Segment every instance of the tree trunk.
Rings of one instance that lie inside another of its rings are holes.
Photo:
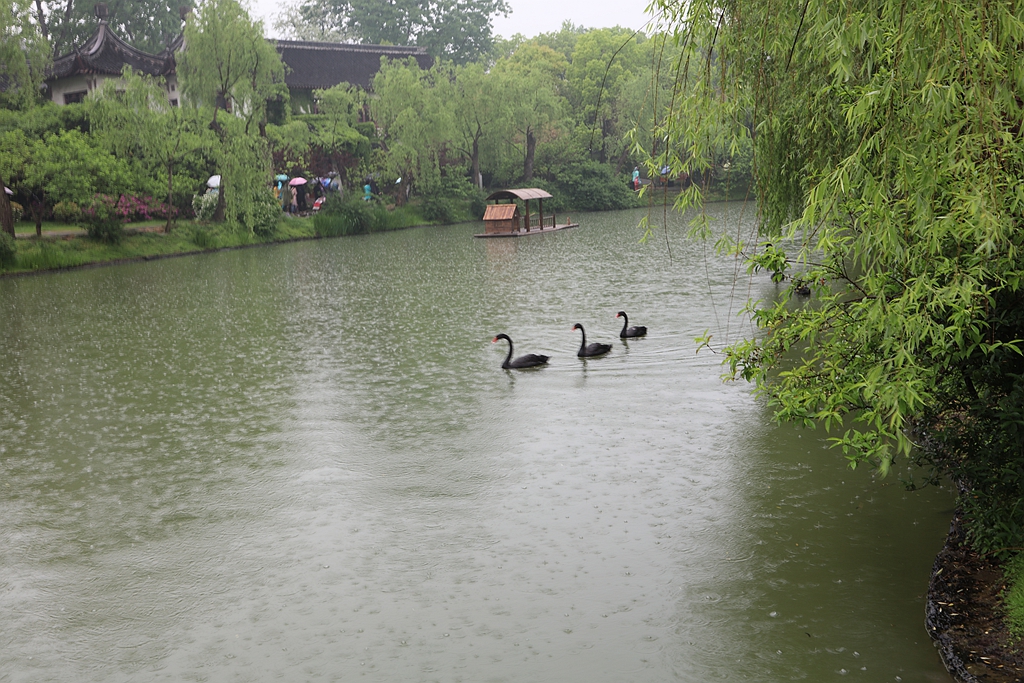
[[[473,184],[482,190],[482,179],[480,171],[480,165],[479,146],[478,139],[473,139],[472,150],[471,164]]]
[[[223,222],[225,219],[226,208],[225,193],[225,186],[223,177],[222,175],[220,186],[218,189],[218,198],[216,207],[212,219],[215,222]]]
[[[35,221],[36,233],[37,238],[41,238],[41,222],[44,206],[41,202],[33,201],[30,205],[32,214]]]
[[[37,18],[41,33],[44,38],[48,40],[49,38],[49,33],[45,15],[43,9],[41,0],[35,0],[37,14]]]
[[[13,221],[13,214],[9,199],[6,193],[2,188],[6,186],[3,179],[0,175],[0,230],[14,237],[15,233]]]
[[[166,211],[167,211],[167,221],[165,225],[165,233],[171,233],[172,213],[173,187],[173,164],[169,163],[167,168],[168,172],[168,191]]]
[[[534,170],[534,161],[536,145],[536,137],[532,129],[527,129],[526,136],[526,154],[524,162],[524,184],[532,181]]]

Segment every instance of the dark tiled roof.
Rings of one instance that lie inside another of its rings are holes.
[[[325,89],[344,82],[370,89],[373,78],[379,70],[381,57],[385,56],[394,59],[406,59],[413,56],[423,69],[431,68],[433,61],[423,48],[356,44],[326,43],[302,41],[276,40],[276,48],[287,66],[285,82],[289,88],[302,89]]]
[[[96,74],[119,75],[126,64],[135,70],[151,75],[164,75],[174,70],[175,64],[171,50],[166,50],[157,56],[136,49],[116,36],[105,21],[100,23],[95,33],[83,46],[54,60],[48,74],[49,79],[60,78],[76,74]]]

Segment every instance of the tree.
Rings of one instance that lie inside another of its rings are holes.
[[[90,116],[95,134],[106,137],[113,149],[125,157],[137,147],[141,155],[160,167],[166,178],[168,207],[173,204],[175,168],[208,144],[203,135],[194,109],[185,109],[169,105],[162,79],[156,80],[131,71],[130,67],[126,67],[120,82],[108,79],[90,100]],[[165,231],[169,232],[172,224],[172,212],[168,211]]]
[[[60,202],[89,203],[96,193],[119,195],[133,190],[137,185],[126,162],[116,158],[98,145],[96,141],[76,130],[67,130],[35,140],[28,140],[21,131],[9,131],[0,137],[0,147],[15,160],[16,168],[13,173],[15,187],[29,195],[31,199],[28,207],[35,221],[37,236],[41,236],[41,223],[46,205]]]
[[[319,113],[313,120],[313,138],[316,144],[327,153],[330,158],[332,170],[342,178],[346,177],[347,165],[344,161],[345,156],[353,157],[360,156],[360,147],[365,147],[363,154],[369,156],[369,140],[354,128],[365,103],[365,95],[360,88],[343,83],[328,89],[315,91],[314,95]]]
[[[352,36],[364,43],[405,46],[416,45],[426,48],[433,57],[465,64],[489,53],[493,43],[491,20],[496,14],[506,15],[511,11],[506,0],[308,0],[299,7],[299,14],[308,28],[298,27],[292,30],[297,34],[337,32],[346,36]]]
[[[723,243],[723,247],[748,255],[752,268],[795,273],[791,282],[810,282],[816,305],[794,305],[788,294],[776,302],[752,303],[751,312],[764,334],[726,349],[732,375],[752,380],[781,419],[826,426],[852,466],[867,462],[886,474],[898,457],[921,461],[958,482],[970,539],[980,550],[1001,552],[1024,545],[1024,363],[1021,344],[1024,337],[1024,203],[1019,192],[1024,156],[1021,128],[1024,112],[1018,86],[1024,73],[1018,54],[1024,33],[1016,3],[893,1],[878,3],[816,0],[785,6],[746,0],[726,5],[700,0],[683,6],[662,0],[656,4],[675,23],[678,41],[687,46],[675,72],[681,87],[673,115],[652,137],[668,142],[675,171],[700,169],[716,146],[752,137],[762,224],[749,243]],[[700,199],[688,192],[681,196],[681,207]],[[665,160],[652,154],[652,166]]]
[[[571,62],[566,72],[567,94],[572,110],[577,113],[580,122],[593,132],[592,157],[603,162],[619,157],[623,153],[622,139],[628,127],[620,103],[622,95],[632,82],[648,73],[650,58],[642,36],[636,36],[626,28],[590,30],[578,38],[573,49]]]
[[[428,191],[440,185],[442,159],[447,145],[452,138],[452,121],[451,112],[443,98],[438,96],[437,82],[446,82],[447,74],[443,68],[437,65],[429,71],[422,71],[414,58],[404,61],[382,59],[381,69],[374,79],[375,98],[371,102],[371,114],[380,131],[385,172],[391,177],[401,179],[399,202],[403,201],[408,191],[417,184]]]
[[[161,52],[181,32],[180,3],[163,0],[107,0],[108,13],[107,21],[116,34],[137,49],[154,54]],[[94,14],[95,2],[77,3],[73,0],[35,0],[35,13],[30,13],[42,34],[49,39],[54,57],[64,55],[79,46],[95,32],[97,19]]]
[[[497,82],[494,89],[504,102],[503,121],[507,138],[521,143],[523,165],[522,178],[527,184],[533,179],[536,150],[539,135],[560,119],[564,101],[558,94],[558,85],[567,67],[565,60],[551,48],[535,44],[528,43],[515,52],[510,58],[498,61],[493,70],[494,78]]]
[[[273,97],[286,97],[283,65],[275,49],[264,39],[262,22],[253,22],[244,8],[235,0],[206,0],[193,14],[186,25],[185,38],[188,47],[180,55],[178,67],[183,83],[182,89],[190,105],[204,107],[211,112],[210,128],[217,134],[219,141],[216,152],[222,178],[215,219],[222,220],[228,215],[250,214],[254,198],[243,193],[233,197],[234,186],[254,188],[270,180],[270,160],[266,140],[247,142],[232,140],[231,136],[249,137],[256,134],[255,127],[265,137],[267,101]],[[234,115],[219,121],[218,113],[223,110]]]
[[[451,96],[449,103],[452,109],[455,135],[454,144],[464,156],[469,159],[472,183],[482,190],[481,157],[481,142],[486,134],[494,134],[493,125],[501,114],[505,94],[495,90],[496,79],[486,72],[481,64],[469,64],[454,71],[454,78],[450,80]]]
[[[4,0],[0,5],[0,107],[18,109],[24,108],[35,102],[39,94],[39,86],[42,82],[48,53],[46,40],[32,23],[29,0]],[[8,173],[0,167],[0,230],[14,236],[13,218],[9,199],[3,189]]]

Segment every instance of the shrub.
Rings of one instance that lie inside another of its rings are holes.
[[[19,222],[22,218],[24,214],[24,210],[22,205],[16,202],[11,201],[10,204],[13,218],[14,222]]]
[[[551,192],[555,199],[550,208],[557,210],[573,209],[599,211],[629,208],[641,205],[635,195],[630,189],[625,176],[617,176],[609,166],[595,161],[589,160],[566,164],[559,170],[549,184],[554,188]]]
[[[217,249],[219,245],[219,241],[212,231],[199,226],[194,226],[192,232],[190,239],[195,245],[204,250],[212,250]]]
[[[270,237],[274,232],[281,214],[281,210],[276,198],[269,192],[261,192],[254,199],[251,218],[253,224],[249,226],[255,234],[261,237]]]
[[[65,223],[73,224],[77,224],[80,220],[82,216],[82,211],[78,204],[70,201],[66,202],[62,201],[57,203],[53,208],[53,214],[55,218]]]
[[[373,224],[373,212],[370,206],[359,198],[326,203],[314,218],[314,231],[318,236],[327,237],[369,233]]]
[[[1006,584],[1003,594],[1003,600],[1006,612],[1006,618],[1011,636],[1018,640],[1024,639],[1024,553],[1019,553],[1004,566],[1004,577]]]
[[[17,251],[15,238],[5,232],[0,232],[0,267],[11,267],[15,265],[17,261]]]
[[[469,206],[469,211],[473,220],[481,220],[486,210],[487,202],[486,200],[487,194],[481,190],[477,189],[471,195]]]
[[[192,207],[194,214],[197,219],[207,221],[211,220],[216,209],[218,197],[217,193],[209,192],[201,195],[194,195],[192,202]]]
[[[47,240],[36,241],[37,249],[26,253],[18,258],[18,265],[22,268],[30,270],[53,270],[72,267],[81,264],[82,260],[71,255],[67,251]]]
[[[435,195],[431,195],[424,198],[422,205],[422,211],[424,216],[428,221],[445,224],[455,222],[461,204],[460,201],[454,198]]]
[[[115,204],[107,197],[97,195],[90,203],[82,208],[80,220],[86,230],[88,237],[95,240],[112,244],[119,243],[124,236],[123,226]]]

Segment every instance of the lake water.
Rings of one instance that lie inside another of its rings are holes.
[[[694,338],[709,330],[715,348],[754,331],[738,314],[747,297],[774,297],[775,285],[701,243],[685,240],[679,223],[640,244],[640,211],[574,215],[580,229],[504,241],[472,239],[482,224],[423,228],[0,281],[0,682],[183,681],[380,681],[622,683],[737,681],[889,681],[950,683],[924,628],[924,593],[953,510],[948,489],[906,493],[895,476],[877,482],[866,469],[850,471],[819,431],[776,425],[745,384],[721,382],[721,355],[696,349]],[[511,335],[517,352],[553,356],[539,371],[503,372],[504,343],[490,343],[499,331]],[[738,205],[713,205],[714,229],[749,233],[753,212]],[[614,350],[604,358],[579,360],[577,323]],[[651,332],[626,343],[617,338],[620,308]]]

